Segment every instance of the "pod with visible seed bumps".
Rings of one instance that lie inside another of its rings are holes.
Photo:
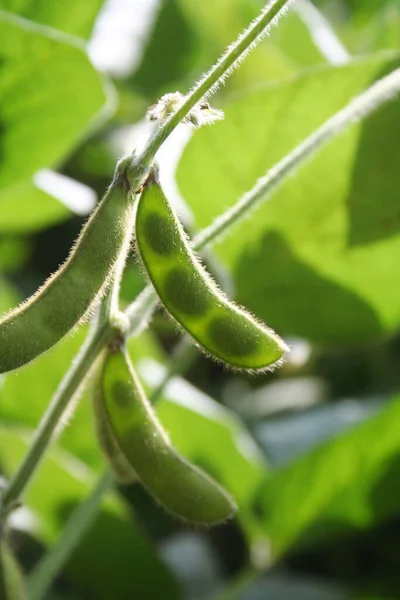
[[[105,411],[102,389],[102,380],[101,378],[105,356],[104,354],[99,361],[101,361],[97,369],[94,381],[93,398],[95,425],[98,440],[101,448],[110,465],[115,477],[119,483],[127,485],[137,480],[137,476],[129,462],[121,451],[109,423],[108,417]]]
[[[165,308],[208,354],[235,368],[257,371],[273,366],[281,361],[288,348],[283,340],[272,330],[259,322],[246,311],[229,300],[217,287],[191,248],[181,225],[153,174],[147,182],[137,205],[135,230],[138,250],[149,277]]]
[[[166,510],[187,521],[199,524],[210,525],[225,521],[234,515],[236,506],[232,498],[204,472],[184,459],[172,446],[146,396],[125,350],[119,349],[114,352],[110,352],[104,362],[101,382],[104,408],[116,440],[121,450],[144,486]]]
[[[0,600],[25,600],[26,598],[25,588],[21,571],[14,557],[4,542],[1,542],[0,549]]]
[[[129,248],[132,227],[133,209],[132,197],[121,165],[114,182],[84,227],[67,260],[49,279],[37,293],[21,305],[0,319],[0,374],[15,369],[29,362],[50,348],[81,322],[103,293],[119,261],[124,260]]]

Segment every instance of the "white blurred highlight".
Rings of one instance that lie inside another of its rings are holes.
[[[33,533],[38,533],[40,530],[40,520],[36,514],[30,509],[26,507],[20,507],[15,510],[11,512],[8,518],[8,524],[12,529],[24,532]]]
[[[141,59],[146,40],[156,17],[159,0],[107,0],[97,18],[93,31],[92,37],[88,44],[88,51],[90,59],[98,69],[109,74],[122,77],[131,74],[139,64]]]
[[[286,363],[291,367],[299,369],[305,366],[309,360],[311,356],[312,350],[312,346],[307,340],[299,338],[287,338],[286,340],[292,351],[288,354]]]
[[[85,215],[91,212],[96,203],[97,197],[93,189],[86,185],[64,175],[58,173],[49,169],[42,169],[33,175],[33,181],[36,187],[54,197],[65,205],[72,211],[79,215]]]
[[[310,0],[298,0],[294,3],[293,8],[309,30],[310,35],[316,47],[329,63],[337,66],[346,64],[351,60],[351,56],[346,49],[334,31],[328,20],[324,16],[313,4]]]

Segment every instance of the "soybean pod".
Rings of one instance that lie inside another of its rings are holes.
[[[102,378],[102,387],[104,406],[117,443],[144,486],[167,511],[189,522],[209,525],[224,521],[234,515],[236,508],[234,501],[225,491],[204,472],[184,459],[172,446],[145,394],[124,348],[108,354],[104,364]]]
[[[99,444],[108,462],[115,477],[120,484],[129,484],[137,480],[137,475],[121,450],[110,425],[108,417],[104,405],[102,387],[102,374],[105,354],[102,355],[100,365],[98,366],[94,380],[93,400],[95,427]]]
[[[209,275],[192,249],[180,222],[174,212],[156,179],[156,175],[152,174],[147,182],[137,205],[135,224],[137,247],[148,275],[162,303],[178,324],[192,336],[199,346],[212,356],[235,368],[258,371],[272,366],[280,361],[288,349],[285,343],[274,331],[258,321],[244,309],[236,305],[223,294]]]
[[[0,374],[15,369],[29,362],[53,346],[73,328],[81,322],[100,298],[112,276],[119,260],[124,260],[128,252],[133,222],[133,202],[123,170],[123,162],[113,183],[83,228],[67,260],[32,297],[0,319]]]

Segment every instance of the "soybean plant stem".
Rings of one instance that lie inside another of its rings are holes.
[[[291,0],[270,0],[262,10],[259,15],[244,32],[240,34],[236,41],[228,47],[226,51],[215,64],[199,81],[188,94],[184,102],[167,120],[161,127],[156,130],[143,152],[138,159],[139,163],[150,166],[157,151],[179,123],[185,118],[196,104],[203,99],[212,95],[231,73],[268,33],[272,26],[276,25],[279,19],[283,15]]]
[[[89,496],[79,505],[63,528],[61,537],[44,557],[33,572],[29,580],[29,596],[30,600],[42,600],[51,586],[54,579],[64,566],[73,552],[93,523],[104,496],[111,488],[114,478],[111,472],[107,470],[99,479]]]
[[[193,362],[197,355],[198,351],[191,341],[187,338],[183,338],[176,346],[171,354],[169,366],[159,384],[154,388],[149,397],[150,402],[154,404],[159,400],[166,386],[172,377],[185,371]]]
[[[45,413],[37,429],[28,451],[18,469],[12,478],[1,499],[0,514],[0,524],[4,522],[8,514],[17,504],[21,495],[34,473],[55,433],[65,411],[85,379],[99,354],[116,333],[111,327],[104,326],[95,330],[87,339],[60,385]]]

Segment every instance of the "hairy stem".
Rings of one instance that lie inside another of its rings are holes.
[[[279,19],[283,15],[291,0],[271,0],[262,10],[260,14],[226,51],[217,62],[199,81],[188,94],[184,102],[168,119],[161,127],[157,129],[138,160],[141,163],[150,166],[157,151],[176,127],[189,113],[198,102],[207,97],[211,96],[241,62],[258,44],[268,33],[272,26],[276,25]]]
[[[31,479],[55,433],[63,414],[84,381],[100,352],[110,340],[115,333],[111,328],[102,328],[94,331],[92,335],[88,337],[63,380],[46,411],[36,431],[30,447],[22,462],[9,483],[1,499],[0,514],[0,523],[4,522],[10,512],[17,504],[22,493]]]
[[[255,206],[268,199],[271,193],[299,168],[305,164],[308,159],[334,138],[344,131],[351,125],[364,119],[384,104],[395,97],[400,91],[400,68],[379,80],[329,119],[301,143],[290,153],[268,171],[266,175],[258,180],[253,188],[242,197],[233,207],[218,218],[208,227],[203,230],[194,240],[193,245],[196,250],[201,250],[224,234],[235,224],[243,219]]]

